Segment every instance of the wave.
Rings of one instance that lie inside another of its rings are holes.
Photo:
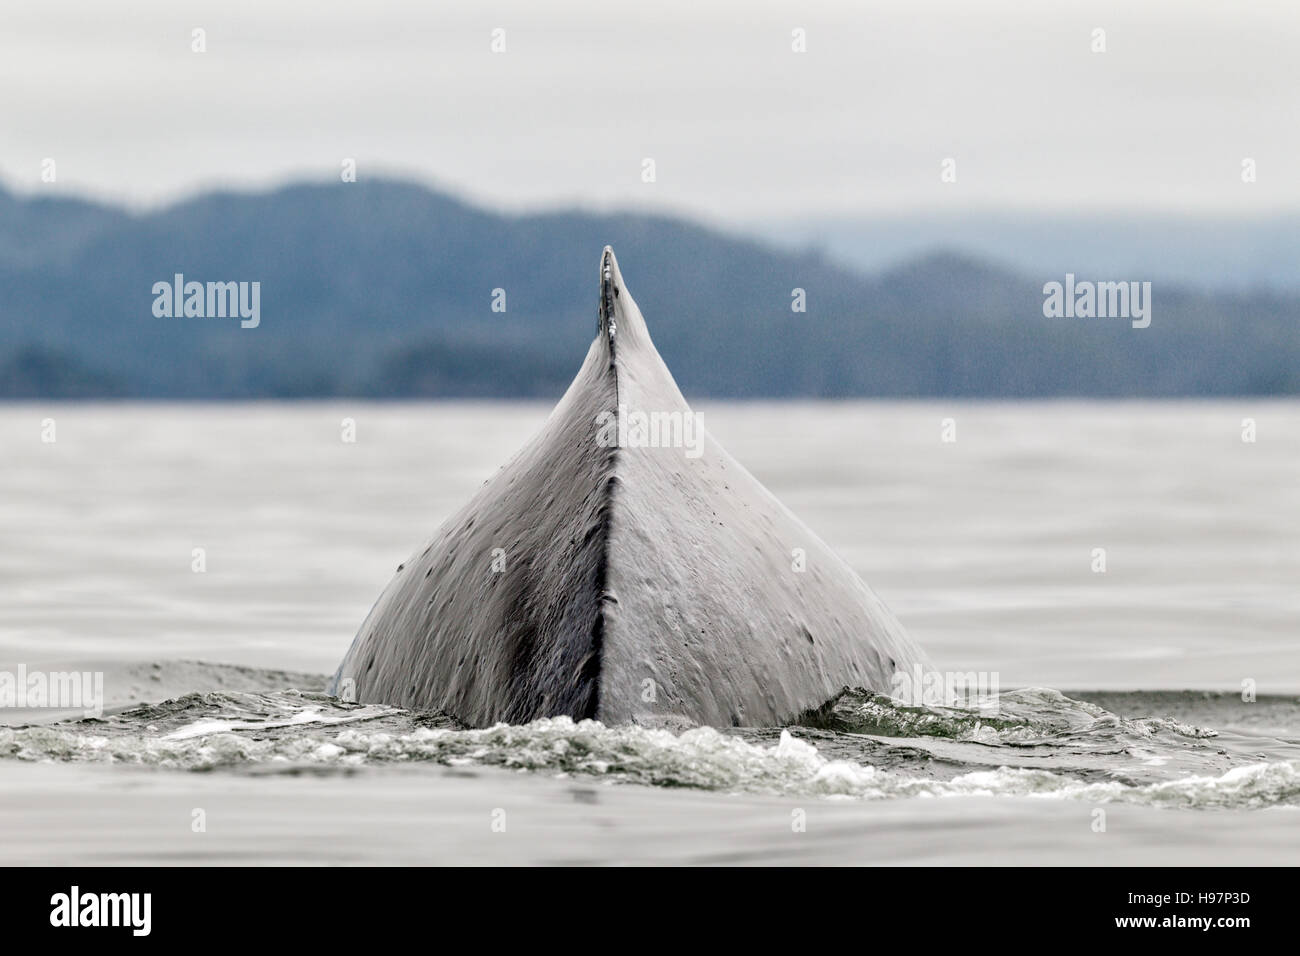
[[[111,764],[191,771],[301,772],[302,768],[346,772],[403,765],[490,767],[658,787],[864,800],[985,796],[1014,796],[1196,808],[1258,808],[1300,805],[1300,745],[1293,739],[1222,732],[1190,722],[1185,718],[1229,711],[1183,701],[1179,716],[1124,716],[1045,687],[1004,692],[981,713],[938,707],[906,706],[881,695],[849,688],[789,727],[672,730],[556,718],[472,730],[445,716],[378,705],[348,704],[313,690],[189,693],[157,704],[139,705],[97,718],[34,726],[0,728],[0,759]],[[1140,694],[1127,700],[1139,711]]]

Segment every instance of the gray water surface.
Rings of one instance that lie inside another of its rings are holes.
[[[1300,403],[870,403],[700,405],[711,433],[861,573],[943,670],[996,672],[1002,691],[996,717],[911,708],[853,691],[791,727],[661,730],[558,721],[474,730],[439,715],[339,703],[319,691],[391,573],[537,426],[550,408],[532,404],[11,405],[0,408],[0,583],[0,667],[79,667],[104,673],[108,711],[96,721],[46,709],[1,712],[0,773],[14,800],[0,816],[0,859],[29,862],[75,858],[78,844],[99,861],[394,861],[661,862],[1006,862],[1214,862],[1216,833],[1256,863],[1294,859],[1300,798]],[[350,817],[369,835],[312,851],[305,839]],[[206,831],[192,829],[203,800],[213,804]],[[940,441],[945,418],[955,420],[956,442]],[[1258,440],[1242,442],[1243,419],[1253,419]],[[345,418],[355,422],[356,442],[341,441]]]

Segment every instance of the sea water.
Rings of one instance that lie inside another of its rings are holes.
[[[994,673],[1000,692],[993,712],[911,705],[853,688],[787,727],[651,729],[552,719],[520,727],[464,728],[444,715],[337,701],[321,690],[393,570],[538,427],[550,408],[536,404],[23,404],[0,407],[0,668],[101,673],[107,705],[98,717],[46,708],[0,709],[0,857],[6,861],[369,862],[1194,862],[1291,862],[1300,845],[1300,402],[1175,402],[705,404],[711,433],[861,573],[943,671]]]

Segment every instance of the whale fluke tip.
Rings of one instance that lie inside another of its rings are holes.
[[[617,334],[617,324],[614,318],[615,300],[619,296],[618,287],[621,280],[616,257],[611,246],[606,244],[602,252],[600,266],[600,286],[598,324],[598,334],[608,334],[612,340]]]

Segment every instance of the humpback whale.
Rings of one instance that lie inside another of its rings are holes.
[[[893,675],[930,669],[927,660],[888,609],[840,558],[711,438],[683,397],[651,339],[643,316],[628,291],[611,248],[605,247],[600,262],[597,333],[573,382],[536,435],[405,563],[377,600],[331,681],[330,692],[356,700],[440,711],[475,727],[561,715],[610,723],[741,725],[777,725],[819,706],[849,685],[889,694]]]

